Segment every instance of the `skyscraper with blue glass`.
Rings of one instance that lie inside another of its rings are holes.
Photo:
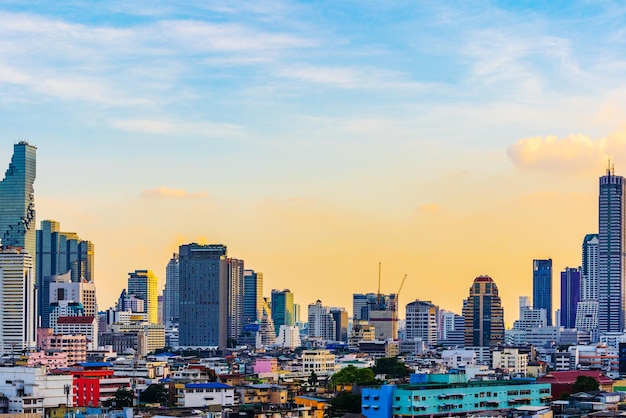
[[[533,310],[546,309],[547,326],[552,326],[552,261],[551,259],[535,259],[533,262]]]
[[[34,195],[34,183],[36,175],[36,148],[23,140],[14,145],[14,151],[11,161],[4,178],[0,183],[0,238],[2,246],[7,246],[24,248],[32,258],[34,263],[36,247],[36,233]]]

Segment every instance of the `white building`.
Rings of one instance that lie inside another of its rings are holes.
[[[619,343],[623,343],[626,342],[626,333],[616,332],[610,332],[599,336],[600,343],[605,344],[610,347],[619,348]]]
[[[215,382],[208,383],[186,383],[183,388],[176,388],[176,407],[199,408],[211,406],[220,406],[224,407],[236,405],[235,388],[231,386]]]
[[[598,302],[595,300],[589,300],[587,301],[582,301],[577,303],[576,322],[575,326],[577,330],[582,331],[588,332],[592,333],[597,331],[598,323]]]
[[[97,317],[91,316],[65,316],[57,318],[56,325],[54,329],[54,334],[73,335],[85,335],[87,342],[87,350],[94,350],[98,348],[98,322]]]
[[[71,406],[72,396],[67,397],[64,391],[65,386],[72,387],[73,379],[72,375],[48,375],[46,366],[39,367],[14,367],[0,368],[0,391],[9,399],[9,414],[30,413],[36,413],[42,416],[46,416],[47,409],[64,405],[69,401]]]
[[[528,330],[547,326],[547,314],[545,309],[534,309],[524,306],[520,306],[520,319],[514,322],[513,328],[521,330]],[[522,302],[519,303],[526,303],[526,301]]]
[[[458,368],[464,368],[469,365],[476,365],[476,352],[472,350],[460,350],[444,350],[441,355],[442,363],[449,368],[457,369]]]
[[[334,318],[330,312],[330,308],[322,305],[322,301],[318,300],[313,304],[308,304],[308,333],[309,337],[318,338],[328,341],[332,341],[336,339],[336,326]]]
[[[528,359],[528,355],[520,353],[518,349],[506,348],[500,351],[494,351],[492,354],[492,367],[506,370],[511,374],[520,374],[525,376],[527,372]]]
[[[322,374],[331,374],[335,372],[335,355],[328,350],[306,350],[302,352],[302,371],[305,373],[309,373],[314,372],[319,375]]]
[[[429,301],[416,300],[406,305],[406,340],[412,340],[416,338],[421,338],[427,345],[432,346],[436,345],[437,341],[437,323],[438,307]]]
[[[35,281],[32,256],[22,249],[9,247],[0,251],[0,313],[0,350],[3,355],[18,350],[35,347],[36,341],[36,302]]]
[[[276,345],[280,347],[287,348],[293,350],[301,346],[300,331],[298,327],[293,325],[281,325],[279,330],[279,334],[276,340]]]
[[[71,282],[71,278],[69,274],[55,276],[56,281],[50,283],[49,300],[50,304],[63,301],[71,301],[81,303],[83,306],[85,315],[90,316],[97,316],[98,313],[96,301],[96,290],[95,283],[89,282],[83,278],[80,282]]]

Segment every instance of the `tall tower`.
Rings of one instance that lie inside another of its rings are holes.
[[[277,336],[281,325],[295,325],[294,308],[294,294],[288,289],[281,291],[273,289],[271,293],[271,314]]]
[[[566,268],[561,274],[560,325],[566,328],[576,328],[576,318],[578,302],[580,301],[581,271],[577,268]]]
[[[581,280],[581,301],[587,301],[592,300],[597,301],[598,297],[598,250],[599,238],[598,234],[588,234],[583,238],[582,249],[582,258],[581,271],[582,275]]]
[[[154,324],[158,324],[158,301],[157,278],[151,270],[136,270],[133,272],[129,273],[128,282],[128,295],[134,295],[138,298],[143,300],[148,322]]]
[[[180,297],[179,342],[180,346],[207,346],[225,348],[227,343],[228,321],[228,280],[226,259],[227,251],[226,246],[219,244],[201,245],[193,243],[180,246],[179,251]]]
[[[473,284],[470,288],[469,295],[463,308],[463,315],[465,322],[465,347],[494,347],[498,344],[504,342],[504,314],[496,284],[490,276],[480,276],[475,278]]]
[[[424,342],[430,346],[435,346],[437,342],[438,314],[440,308],[429,301],[416,300],[406,305],[406,340],[413,340],[420,337]]]
[[[552,326],[552,259],[535,259],[533,262],[533,310],[544,309],[546,310],[547,325]]]
[[[228,291],[229,295],[228,306],[228,338],[236,340],[242,334],[243,318],[244,272],[244,261],[239,259],[227,258]]]
[[[166,281],[164,291],[164,300],[163,304],[164,312],[163,318],[165,324],[171,324],[178,323],[179,319],[179,258],[179,254],[175,253],[169,261],[166,267]]]
[[[0,313],[0,353],[9,355],[12,351],[30,348],[34,348],[36,340],[36,318],[35,285],[32,256],[24,249],[17,247],[5,247],[0,252]]]
[[[598,248],[598,330],[600,335],[610,332],[622,332],[625,326],[626,286],[625,282],[626,274],[626,248],[625,244],[626,230],[625,214],[626,202],[626,183],[624,177],[614,175],[613,167],[609,166],[605,175],[599,178],[599,225]]]
[[[261,320],[263,311],[263,273],[247,269],[244,271],[243,314],[243,326],[259,322]]]

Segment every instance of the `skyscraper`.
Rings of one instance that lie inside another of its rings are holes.
[[[72,282],[78,283],[82,281],[93,283],[94,259],[94,246],[92,242],[83,240],[74,232],[61,232],[60,223],[53,220],[45,220],[41,222],[41,229],[36,231],[36,280],[38,292],[38,311],[44,327],[48,319],[44,316],[49,300],[47,281],[52,277],[69,273]]]
[[[178,323],[179,319],[179,255],[175,252],[169,261],[166,267],[166,280],[163,297],[164,297],[163,307],[164,311],[163,319],[165,324],[171,324]]]
[[[244,271],[243,314],[243,326],[261,321],[263,307],[263,274],[260,272],[256,272],[253,270],[246,269]]]
[[[463,315],[465,322],[465,347],[494,347],[504,341],[504,315],[497,287],[492,278],[488,276],[480,276],[475,278],[473,283],[470,288],[469,295],[463,308]]]
[[[580,301],[581,271],[577,268],[566,268],[561,274],[560,325],[566,328],[576,328],[576,317],[578,302]]]
[[[179,251],[180,297],[179,342],[180,346],[207,346],[225,348],[227,343],[228,321],[228,280],[226,259],[227,251],[226,246],[219,244],[202,245],[193,243],[180,246]]]
[[[314,304],[308,304],[308,335],[312,338],[319,338],[326,341],[332,341],[336,339],[336,324],[328,306],[323,306],[321,301],[317,300]]]
[[[129,273],[128,282],[128,294],[133,295],[144,301],[144,308],[147,315],[147,321],[153,324],[158,324],[158,301],[157,278],[151,270],[137,270]]]
[[[581,301],[587,301],[592,300],[597,301],[598,297],[598,250],[599,238],[598,234],[587,234],[584,238],[582,243],[581,286]]]
[[[547,326],[552,326],[552,259],[535,259],[533,262],[533,309],[546,309]]]
[[[598,330],[600,335],[610,332],[622,332],[625,326],[626,290],[626,248],[625,244],[626,234],[626,211],[626,182],[624,177],[614,175],[613,168],[609,167],[605,175],[599,178],[599,225],[598,248]]]
[[[416,300],[406,305],[406,340],[413,340],[418,337],[425,343],[430,346],[435,346],[437,343],[438,314],[439,308],[430,301]]]
[[[22,141],[14,145],[14,152],[10,164],[0,185],[0,233],[1,245],[6,246],[24,248],[34,261],[36,256],[36,248],[34,190],[34,183],[36,175],[36,147],[30,145],[26,142]]]
[[[0,313],[0,354],[11,354],[15,349],[19,351],[28,348],[34,348],[36,340],[36,318],[35,285],[32,256],[24,249],[17,247],[4,247],[0,252]]]
[[[243,307],[244,285],[243,281],[244,273],[244,261],[232,258],[227,258],[228,294],[229,294],[228,305],[228,338],[236,340],[242,334],[243,318]]]
[[[277,336],[281,325],[295,325],[294,310],[294,295],[288,288],[282,291],[273,289],[271,293],[271,310],[273,323]]]

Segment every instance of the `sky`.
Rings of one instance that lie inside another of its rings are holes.
[[[37,147],[36,209],[38,222],[50,218],[95,244],[95,278],[100,309],[113,305],[134,269],[153,269],[163,287],[166,263],[181,243],[225,243],[230,257],[244,259],[246,267],[263,272],[265,290],[290,288],[303,308],[319,299],[326,305],[352,308],[352,294],[378,291],[378,262],[382,263],[382,293],[398,292],[404,274],[408,276],[400,295],[401,317],[406,303],[421,298],[458,313],[475,276],[489,274],[498,285],[509,325],[517,318],[519,296],[532,294],[532,259],[553,258],[554,284],[553,307],[559,308],[559,271],[580,265],[583,235],[596,232],[598,179],[611,159],[616,173],[626,176],[626,6],[616,1],[437,1],[194,1],[26,2],[0,1],[0,167],[9,165],[13,144],[24,139]]]

